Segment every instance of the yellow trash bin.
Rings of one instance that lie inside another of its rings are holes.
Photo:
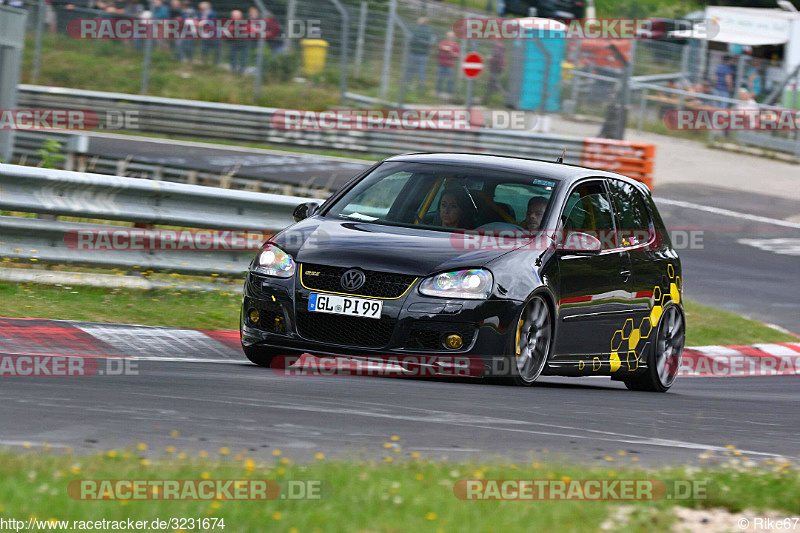
[[[327,50],[329,44],[327,41],[319,39],[302,39],[301,44],[303,55],[304,67],[305,73],[309,75],[319,73],[324,69],[326,60]]]

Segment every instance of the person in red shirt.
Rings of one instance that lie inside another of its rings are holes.
[[[451,30],[443,40],[439,42],[437,59],[438,67],[438,74],[436,88],[437,95],[441,96],[445,78],[447,82],[448,95],[454,93],[454,68],[456,61],[460,54],[460,47],[458,43],[455,39],[455,35]]]
[[[505,97],[505,92],[499,80],[499,79],[505,67],[506,46],[499,40],[495,42],[489,62],[489,78],[487,86],[486,99],[487,104],[494,91],[498,91]]]

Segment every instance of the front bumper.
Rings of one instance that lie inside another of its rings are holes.
[[[306,288],[298,284],[296,275],[288,279],[271,278],[249,272],[244,287],[241,329],[241,341],[244,346],[261,345],[286,350],[287,355],[305,352],[317,355],[331,355],[351,357],[369,356],[463,356],[482,359],[486,363],[506,353],[515,339],[517,321],[523,302],[494,297],[484,300],[442,299],[423,296],[417,293],[418,279],[402,297],[395,299],[384,299],[381,320],[307,312],[309,294],[325,292]],[[461,334],[465,343],[458,349],[447,349],[440,343],[444,336],[451,333]],[[250,323],[247,312],[254,308],[258,310],[261,318],[257,324]]]

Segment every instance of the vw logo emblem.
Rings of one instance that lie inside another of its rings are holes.
[[[341,286],[348,291],[354,291],[362,287],[365,282],[365,274],[360,270],[354,269],[350,269],[343,274],[340,280]]]

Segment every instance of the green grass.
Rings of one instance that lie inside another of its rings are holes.
[[[685,306],[687,325],[687,346],[697,346],[717,344],[730,345],[744,345],[758,343],[783,342],[799,342],[798,338],[781,332],[767,326],[760,322],[746,318],[731,312],[718,309],[691,301],[686,301]]]
[[[192,292],[185,290],[146,290],[74,286],[70,287],[36,284],[19,284],[0,281],[0,316],[28,318],[47,318],[207,329],[237,329],[241,294],[222,290],[211,292]],[[732,313],[690,301],[685,303],[687,318],[687,346],[749,344],[763,342],[797,342],[797,338],[787,335],[756,321],[747,319]]]
[[[190,457],[173,448],[160,459],[142,459],[141,452],[119,450],[80,457],[64,453],[45,453],[30,449],[17,454],[0,451],[4,477],[0,490],[0,518],[26,520],[32,515],[41,520],[149,520],[175,517],[224,518],[225,531],[455,531],[596,531],[621,502],[553,501],[465,501],[455,498],[452,485],[459,479],[548,479],[557,480],[604,479],[708,480],[708,498],[685,501],[667,500],[624,502],[635,510],[627,524],[616,524],[614,529],[629,531],[663,531],[674,519],[670,511],[675,504],[695,508],[723,508],[734,512],[746,509],[758,512],[774,510],[796,515],[800,510],[800,483],[797,470],[786,463],[764,462],[757,468],[745,468],[745,464],[752,463],[731,451],[720,458],[731,463],[726,467],[678,468],[651,470],[639,468],[630,455],[609,457],[604,468],[552,463],[546,461],[524,464],[459,462],[431,462],[405,450],[391,454],[391,461],[329,461],[320,456],[312,463],[298,464],[281,456],[264,461],[240,454],[232,459],[228,450],[226,460]],[[133,479],[200,479],[321,480],[326,484],[325,498],[316,500],[224,501],[88,501],[69,498],[66,487],[72,480]]]
[[[234,330],[238,328],[241,294],[221,291],[209,292],[195,292],[184,290],[153,290],[117,289],[80,286],[62,286],[0,282],[0,316],[46,318],[115,323],[154,325],[203,329],[217,329]]]
[[[221,69],[197,64],[188,65],[177,62],[169,51],[154,49],[148,95],[227,103],[285,108],[326,109],[339,103],[338,84],[329,84],[326,77],[317,77],[307,82],[292,82],[295,71],[299,74],[296,56],[280,56],[267,59],[260,100],[254,101],[254,83],[252,78],[239,76]],[[107,41],[80,41],[61,34],[53,35],[46,34],[43,40],[41,69],[38,84],[44,85],[135,94],[140,93],[143,56],[132,44]],[[30,37],[26,42],[21,83],[30,83],[33,60],[34,41]],[[222,63],[227,60],[223,54]]]

